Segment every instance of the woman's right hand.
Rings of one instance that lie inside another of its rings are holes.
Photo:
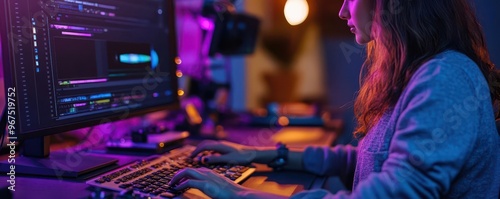
[[[208,164],[222,163],[237,164],[248,164],[252,162],[256,158],[257,152],[255,148],[225,141],[219,141],[207,140],[200,143],[194,151],[192,152],[191,157],[192,158],[196,156],[200,153],[204,151],[213,151],[220,154],[205,156],[202,158],[202,162]]]

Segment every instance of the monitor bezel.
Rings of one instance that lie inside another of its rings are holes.
[[[172,111],[180,108],[180,101],[177,93],[178,87],[178,79],[176,75],[171,75],[176,79],[171,83],[174,89],[175,97],[174,101],[170,103],[147,108],[139,110],[131,110],[125,115],[120,111],[111,115],[99,118],[76,122],[71,124],[42,129],[35,131],[26,133],[18,132],[19,128],[19,121],[14,124],[16,132],[15,137],[20,140],[41,137],[70,131],[74,130],[98,125],[148,114],[161,111]],[[4,12],[2,21],[0,19],[0,43],[1,63],[3,67],[5,91],[5,108],[7,108],[8,101],[7,97],[8,92],[8,88],[13,88],[16,84],[15,70],[11,68],[12,64],[13,56],[11,52],[13,49],[13,42],[11,41],[11,33],[8,33],[7,22],[11,21],[8,15],[8,12]],[[164,0],[167,9],[167,13],[164,17],[169,29],[169,53],[169,62],[173,67],[170,68],[170,74],[176,74],[177,68],[176,60],[178,56],[177,41],[177,37],[174,0]],[[5,10],[7,6],[7,0],[0,4],[0,10]],[[17,115],[18,111],[17,106],[18,97],[16,92],[15,101],[16,99],[16,119],[18,119]]]

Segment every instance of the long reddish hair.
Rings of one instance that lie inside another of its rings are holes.
[[[421,65],[441,52],[448,50],[455,50],[466,55],[476,63],[488,81],[493,102],[500,99],[499,75],[489,57],[483,32],[473,9],[466,0],[414,0],[410,1],[388,0],[374,0],[373,23],[371,30],[371,36],[373,40],[367,45],[367,58],[364,64],[361,77],[361,87],[355,103],[355,113],[358,123],[358,127],[354,133],[358,137],[364,136],[375,124],[381,117],[387,109],[395,105],[404,89],[415,72]]]

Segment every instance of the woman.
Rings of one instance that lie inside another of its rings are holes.
[[[311,190],[295,194],[293,198],[499,198],[500,171],[499,136],[495,126],[494,103],[500,99],[499,76],[489,58],[481,28],[467,0],[401,0],[345,0],[339,14],[342,19],[346,20],[358,43],[367,45],[367,54],[361,88],[355,104],[355,112],[359,125],[355,133],[360,139],[359,147],[341,146],[330,148],[309,147],[304,151],[290,151],[285,169],[305,170],[319,175],[339,175],[346,183],[352,182],[352,191],[332,194],[324,190]],[[218,176],[210,171],[189,169],[179,172],[170,183],[180,189],[194,186],[214,198],[281,198],[278,196],[250,190]],[[277,154],[276,149],[253,148],[225,142],[211,142],[200,144],[193,155],[205,150],[218,151],[223,155],[208,157],[204,161],[211,163],[231,161],[269,163]]]

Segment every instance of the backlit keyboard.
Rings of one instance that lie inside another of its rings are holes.
[[[161,156],[157,156],[130,164],[101,175],[86,182],[87,184],[98,187],[126,193],[126,192],[140,195],[144,197],[149,197],[171,198],[181,194],[186,191],[197,195],[200,193],[192,189],[179,192],[168,186],[168,183],[175,173],[184,168],[195,168],[206,167],[232,180],[238,184],[250,175],[256,170],[247,166],[235,165],[203,165],[197,160],[202,156],[208,155],[212,152],[203,152],[193,159],[189,158],[190,153],[196,148],[188,145],[172,151],[168,154]]]

